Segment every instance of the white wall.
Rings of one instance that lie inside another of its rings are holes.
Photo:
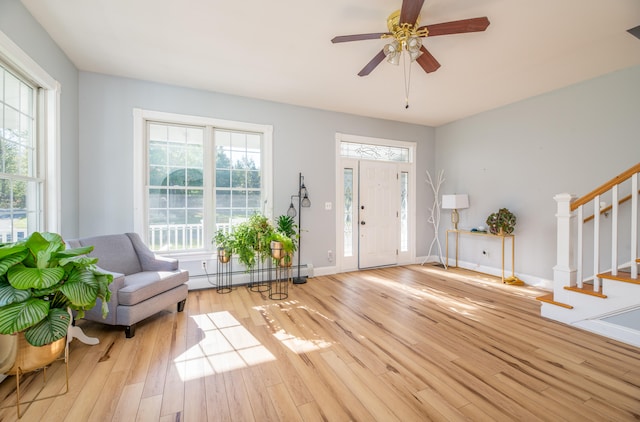
[[[78,72],[73,64],[18,0],[0,0],[0,30],[16,44],[51,76],[61,84],[60,145],[60,153],[63,164],[61,170],[61,233],[66,237],[76,237],[78,232],[78,168],[77,164],[78,160]]]
[[[436,128],[436,168],[445,170],[444,193],[469,193],[471,207],[460,212],[460,228],[470,228],[485,224],[486,216],[502,207],[508,208],[517,216],[516,235],[516,272],[551,280],[556,251],[555,194],[565,192],[582,196],[640,161],[640,66],[617,72]],[[465,240],[461,244],[461,258],[469,263],[499,267],[499,251],[495,245]],[[448,212],[443,212],[444,231],[450,224]],[[493,252],[487,260],[480,252],[486,247]]]
[[[83,236],[129,231],[133,230],[133,192],[132,185],[133,163],[131,154],[133,150],[133,108],[202,116],[213,118],[272,125],[274,129],[274,215],[286,213],[291,195],[297,193],[298,173],[303,173],[313,207],[303,210],[302,263],[310,263],[316,268],[334,265],[327,258],[327,250],[336,250],[335,229],[335,206],[330,212],[324,209],[324,202],[335,202],[335,133],[339,132],[374,137],[417,142],[418,220],[419,255],[426,253],[425,238],[433,235],[426,223],[426,210],[432,199],[424,187],[425,171],[433,164],[434,148],[434,128],[305,108],[259,100],[92,73],[80,72],[80,133],[79,172],[80,176],[79,233]]]

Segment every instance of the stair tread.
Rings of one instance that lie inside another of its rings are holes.
[[[573,309],[573,306],[560,302],[555,301],[553,293],[549,294],[537,297],[536,296],[536,300],[558,306],[569,309]]]
[[[640,279],[636,278],[631,278],[630,272],[623,270],[618,270],[617,275],[613,275],[609,272],[598,274],[598,277],[606,279],[614,280],[624,282],[635,284],[640,284]]]
[[[593,285],[584,283],[583,287],[573,286],[565,286],[564,289],[567,290],[602,298],[607,298],[607,296],[602,293],[602,285],[599,291],[595,291]]]

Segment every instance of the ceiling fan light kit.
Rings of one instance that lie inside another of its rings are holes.
[[[338,43],[363,40],[392,38],[391,42],[385,45],[381,51],[357,74],[361,76],[366,76],[373,71],[385,58],[390,64],[398,65],[403,51],[406,51],[409,58],[409,65],[415,61],[419,64],[426,73],[434,72],[440,67],[440,63],[428,51],[423,44],[422,38],[429,36],[434,36],[483,31],[488,27],[490,23],[487,17],[474,18],[423,26],[419,26],[419,15],[425,0],[403,0],[401,9],[394,12],[387,19],[388,32],[337,36],[332,39],[332,43]],[[408,90],[407,74],[405,70],[405,90]],[[406,92],[407,98],[406,108],[408,108],[408,92]]]
[[[422,53],[420,50],[422,43],[421,37],[426,37],[428,34],[428,30],[426,27],[422,28],[418,28],[418,17],[414,24],[404,23],[400,23],[401,10],[397,10],[391,14],[387,20],[387,25],[389,32],[382,35],[381,38],[393,38],[390,44],[385,45],[383,50],[388,62],[395,65],[399,65],[399,59],[403,50],[409,54],[411,62],[415,62]]]

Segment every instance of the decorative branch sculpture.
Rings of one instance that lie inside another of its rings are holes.
[[[426,180],[432,189],[434,196],[434,201],[432,206],[430,209],[430,215],[428,222],[432,224],[434,228],[434,237],[430,245],[427,255],[422,263],[423,266],[431,255],[434,245],[437,249],[440,262],[446,268],[448,263],[443,263],[443,257],[442,250],[438,235],[439,235],[440,213],[440,198],[439,191],[441,186],[444,181],[444,170],[441,170],[436,181],[433,180],[428,170]]]

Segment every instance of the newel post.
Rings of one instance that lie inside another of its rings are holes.
[[[554,273],[554,293],[558,290],[562,290],[566,286],[574,286],[576,283],[576,269],[573,264],[573,245],[571,239],[571,226],[573,217],[570,208],[571,202],[575,199],[574,195],[563,193],[554,196],[557,206],[557,211],[556,215],[557,221],[557,257],[556,264],[553,269]]]

